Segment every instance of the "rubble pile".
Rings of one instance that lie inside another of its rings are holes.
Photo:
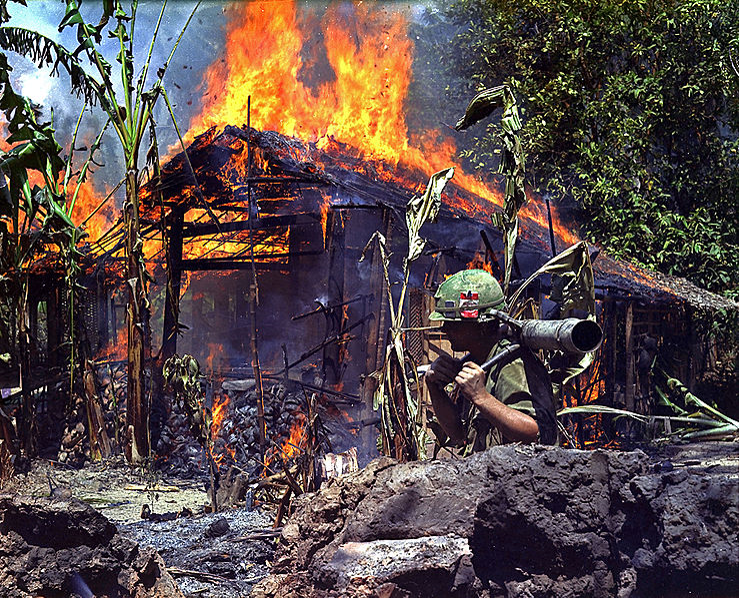
[[[248,595],[254,583],[268,574],[268,563],[273,557],[275,532],[271,528],[273,518],[264,513],[242,509],[229,509],[218,513],[171,519],[163,518],[159,521],[145,520],[119,525],[121,533],[134,540],[141,546],[151,546],[156,549],[167,564],[169,570],[176,579],[181,590],[188,596],[202,595],[211,598],[234,598]]]
[[[222,472],[228,472],[234,465],[246,478],[253,479],[259,478],[264,469],[259,439],[258,396],[253,379],[226,379],[213,392],[212,405],[223,408],[223,416],[217,427],[213,426],[214,455]],[[289,441],[293,427],[303,423],[306,403],[306,392],[301,385],[292,381],[265,384],[263,397],[265,424],[268,436],[266,453],[280,454],[280,449],[290,445]],[[167,471],[176,472],[179,478],[197,478],[206,476],[206,468],[203,464],[204,452],[189,430],[187,418],[179,409],[173,408],[164,427],[156,451],[165,458],[160,463]],[[319,420],[323,436],[328,440],[327,447],[349,447],[356,443],[356,438],[336,416],[321,406]],[[300,452],[299,448],[293,444],[293,452]]]
[[[90,456],[89,443],[85,424],[84,420],[86,419],[84,402],[81,397],[75,396],[68,417],[65,421],[59,449],[57,456],[58,461],[74,467],[81,467]]]
[[[167,572],[163,560],[153,548],[141,548],[134,542],[121,536],[111,522],[91,507],[77,499],[33,498],[12,497],[0,495],[0,587],[7,598],[29,598],[39,596],[50,598],[63,598],[74,595],[104,598],[184,598],[178,586]]]
[[[224,471],[236,463],[249,476],[258,477],[262,468],[260,451],[257,397],[254,380],[224,380],[219,393],[215,393],[214,405],[221,405],[225,412],[217,428],[212,425],[213,441],[213,453]],[[162,463],[170,471],[177,470],[178,476],[186,478],[201,477],[207,473],[203,464],[204,452],[190,431],[186,415],[180,409],[172,408],[157,447],[157,452],[166,458]],[[274,444],[279,445],[290,436],[290,428],[296,415],[301,412],[302,395],[296,392],[288,393],[284,385],[275,384],[265,388],[264,397],[265,424]]]
[[[252,598],[390,597],[395,598],[520,598],[536,596],[609,597],[630,598],[664,596],[728,596],[736,592],[739,558],[734,541],[739,519],[736,452],[731,466],[694,467],[687,461],[652,459],[643,452],[581,451],[535,446],[505,446],[461,460],[398,464],[387,458],[374,461],[361,472],[329,482],[319,492],[297,498],[296,511],[283,530],[272,574],[257,585]]]
[[[68,382],[58,380],[49,395],[37,408],[36,439],[39,454],[78,469],[90,460],[89,436],[87,430],[89,424],[85,397],[75,393],[69,399]],[[121,362],[113,362],[100,365],[95,369],[96,400],[100,402],[106,426],[106,435],[115,449],[125,429],[125,400],[126,374]]]

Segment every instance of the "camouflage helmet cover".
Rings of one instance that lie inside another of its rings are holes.
[[[477,269],[461,270],[447,279],[439,286],[435,296],[436,303],[435,309],[429,316],[430,321],[465,321],[469,320],[481,322],[492,320],[494,316],[491,310],[505,308],[505,298],[502,290],[496,279],[486,271]]]

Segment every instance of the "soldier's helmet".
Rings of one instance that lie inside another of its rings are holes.
[[[483,322],[495,319],[492,310],[501,310],[505,308],[505,297],[498,281],[486,271],[477,269],[471,269],[458,272],[447,279],[440,285],[435,295],[435,309],[429,316],[430,321],[474,321]]]

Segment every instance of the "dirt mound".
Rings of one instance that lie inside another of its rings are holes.
[[[464,597],[468,598],[570,596],[579,597],[729,596],[736,592],[739,564],[735,533],[739,525],[737,458],[719,467],[689,467],[674,454],[672,462],[656,459],[642,452],[584,451],[507,445],[462,460],[399,464],[385,458],[374,462],[358,474],[336,480],[315,495],[301,496],[295,514],[284,528],[272,575],[260,582],[251,596],[257,598],[350,597],[419,598]]]
[[[75,595],[103,598],[183,598],[182,594],[171,576],[166,572],[164,562],[153,548],[141,548],[134,542],[120,536],[112,523],[88,505],[76,499],[24,498],[0,495],[0,594],[9,598],[27,598],[41,596],[48,598],[64,598]]]

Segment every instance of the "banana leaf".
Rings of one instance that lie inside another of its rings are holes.
[[[679,395],[684,401],[686,405],[693,405],[702,410],[706,411],[725,422],[739,431],[739,422],[729,417],[691,393],[681,381],[675,378],[669,378],[667,381],[668,388]]]
[[[408,202],[406,214],[406,222],[408,229],[408,242],[409,246],[407,260],[411,262],[418,258],[425,247],[426,241],[420,235],[420,229],[427,221],[436,222],[441,206],[441,194],[447,183],[454,176],[454,168],[447,168],[432,175],[422,196],[415,196]]]
[[[502,108],[503,112],[501,117],[502,139],[503,148],[498,172],[506,176],[503,212],[491,214],[492,223],[503,232],[505,249],[504,290],[508,292],[513,261],[518,234],[518,212],[527,201],[525,190],[525,160],[520,140],[521,122],[515,97],[507,84],[481,91],[471,100],[463,116],[455,125],[455,130],[463,130],[489,116],[498,108]]]
[[[548,261],[529,277],[510,299],[509,304],[509,314],[513,311],[527,286],[542,274],[551,274],[553,278],[551,299],[560,304],[561,310],[565,312],[571,309],[581,309],[590,314],[595,314],[595,297],[594,278],[589,254],[588,245],[584,240],[563,251]]]

